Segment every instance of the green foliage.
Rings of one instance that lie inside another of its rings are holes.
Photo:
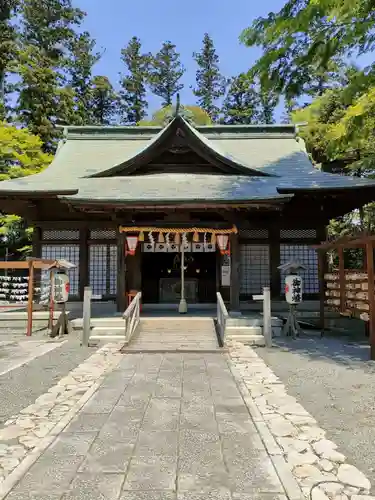
[[[91,106],[92,90],[92,73],[94,65],[100,60],[100,54],[94,50],[96,43],[87,31],[78,36],[73,38],[70,44],[70,52],[71,54],[67,63],[69,75],[69,84],[74,93],[74,116],[71,123],[78,125],[86,125],[92,123],[92,111]]]
[[[152,58],[151,62],[149,82],[150,87],[153,93],[162,99],[162,106],[167,106],[171,105],[173,96],[179,92],[185,86],[179,81],[185,72],[185,69],[180,61],[180,55],[176,50],[176,46],[170,41],[163,42],[163,44],[159,52]]]
[[[74,28],[79,26],[84,18],[85,14],[82,10],[73,7],[72,0],[22,0],[22,18],[23,24],[22,37],[25,45],[31,45],[37,47],[48,57],[52,60],[56,60],[66,56],[65,51],[69,50],[71,42],[76,38],[76,33]]]
[[[257,19],[241,34],[241,41],[250,47],[255,46],[262,48],[262,54],[252,69],[262,80],[272,86],[277,94],[284,94],[288,99],[305,94],[320,95],[328,88],[335,87],[345,67],[344,61],[348,51],[362,46],[364,12],[354,5],[370,2],[366,1],[349,0],[344,2],[340,0],[288,0],[282,9],[276,13],[269,13],[267,17]],[[359,15],[353,17],[353,23],[349,22],[351,13]],[[374,24],[368,17],[367,22]]]
[[[195,125],[211,125],[212,121],[210,117],[204,110],[197,106],[191,105],[181,106],[181,110],[180,114],[184,115],[184,113],[189,115],[189,120]],[[171,105],[162,108],[154,113],[151,120],[143,120],[137,123],[138,126],[165,126],[165,125],[169,118],[174,112],[175,107]]]
[[[107,77],[103,76],[95,76],[92,80],[91,84],[90,99],[88,106],[91,112],[91,116],[90,123],[97,125],[110,125],[117,111],[118,97],[112,85]]]
[[[200,108],[204,109],[214,122],[218,120],[220,110],[216,103],[225,93],[226,85],[226,79],[221,75],[219,67],[219,58],[215,49],[213,39],[206,33],[203,39],[203,45],[201,51],[193,53],[193,57],[198,67],[196,74],[196,85],[192,93],[198,98],[197,102]]]
[[[60,122],[66,123],[70,121],[73,115],[73,99],[74,95],[71,89],[62,87],[63,79],[62,75],[51,66],[51,60],[35,47],[29,47],[20,53],[18,71],[20,78],[20,82],[17,87],[18,95],[17,111],[19,120],[28,127],[31,132],[41,138],[45,151],[50,152],[54,151],[59,133],[56,129],[55,125]]]
[[[119,95],[120,110],[122,117],[122,122],[134,125],[143,119],[146,115],[148,104],[146,98],[146,85],[149,78],[149,74],[151,58],[151,54],[142,52],[141,42],[137,37],[133,37],[128,44],[121,52],[121,59],[127,70],[120,80],[121,89]]]
[[[0,180],[4,180],[16,178],[38,173],[42,171],[52,160],[52,156],[43,152],[41,139],[36,136],[31,134],[25,129],[19,129],[4,122],[0,122]],[[13,251],[21,251],[20,247],[22,246],[23,253],[29,250],[28,244],[32,232],[30,228],[26,228],[24,222],[20,217],[13,215],[3,215],[0,216],[0,236],[6,239],[7,246]]]
[[[47,2],[40,0],[23,0],[21,11],[22,19],[21,42],[17,72],[19,79],[16,89],[18,93],[17,112],[19,121],[42,139],[44,150],[53,152],[58,134],[55,128],[56,123],[63,123],[74,122],[76,117],[74,102],[74,90],[65,86],[66,82],[66,70],[71,68],[70,52],[73,47],[77,53],[83,48],[79,45],[91,44],[86,34],[78,38],[73,28],[80,25],[84,16],[82,11],[73,7],[71,0],[51,0]],[[83,68],[77,68],[77,84],[82,81]]]
[[[18,7],[18,0],[3,0],[0,4],[0,120],[5,118],[6,114],[6,75],[15,59],[17,51],[17,33],[14,25],[11,21]]]
[[[231,79],[227,94],[223,104],[222,112],[223,114],[223,123],[231,125],[236,124],[253,124],[257,122],[258,118],[259,97],[252,78],[248,74],[242,73],[241,74]]]

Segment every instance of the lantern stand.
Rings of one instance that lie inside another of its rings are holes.
[[[291,336],[294,340],[298,337],[302,331],[297,319],[297,306],[302,300],[302,279],[299,275],[299,272],[307,270],[307,267],[296,261],[290,261],[282,265],[278,266],[279,270],[287,273],[285,280],[285,289],[286,299],[288,303],[288,316],[282,332],[287,336]],[[295,297],[288,298],[289,287],[288,278],[294,276],[298,277],[299,295]]]

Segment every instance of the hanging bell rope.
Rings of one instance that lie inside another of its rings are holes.
[[[158,239],[158,243],[164,243],[164,237],[162,232],[159,232]]]

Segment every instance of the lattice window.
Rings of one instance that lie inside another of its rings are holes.
[[[107,245],[90,245],[89,250],[89,281],[92,291],[93,295],[107,295]]]
[[[266,229],[247,229],[243,230],[240,230],[239,234],[240,238],[247,239],[268,239],[268,230]]]
[[[52,230],[43,230],[42,235],[42,239],[45,240],[62,240],[60,241],[67,240],[79,240],[79,230],[62,230],[54,229]]]
[[[316,238],[317,234],[315,229],[282,229],[280,232],[280,238],[285,240],[286,239],[312,239]]]
[[[116,295],[117,289],[117,245],[110,245],[109,248],[110,263],[109,274],[109,291],[111,295]]]
[[[114,229],[95,229],[90,231],[90,239],[94,240],[107,239],[116,239],[116,230]]]
[[[300,273],[303,280],[303,292],[311,294],[319,292],[318,265],[318,258],[316,250],[307,245],[280,244],[280,265],[284,264],[292,260],[297,261],[307,267],[307,270]],[[281,290],[284,290],[285,273],[281,273]]]
[[[244,245],[240,245],[240,293],[248,295],[261,293],[263,286],[269,286],[270,282],[270,268],[269,245],[260,245],[246,244]]]
[[[111,296],[116,295],[117,285],[117,245],[99,244],[91,244],[89,247],[89,281],[93,294],[99,296]]]
[[[71,245],[42,245],[42,258],[47,259],[55,260],[62,259],[66,260],[76,265],[76,267],[67,271],[69,275],[70,283],[70,294],[73,296],[79,296],[79,244],[73,244]]]

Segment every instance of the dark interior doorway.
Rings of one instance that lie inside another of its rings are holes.
[[[143,303],[178,303],[181,289],[181,253],[163,252],[147,253],[142,253],[141,269],[142,281],[142,299]],[[214,303],[216,299],[216,252],[185,253],[185,292],[187,301],[191,303]]]

